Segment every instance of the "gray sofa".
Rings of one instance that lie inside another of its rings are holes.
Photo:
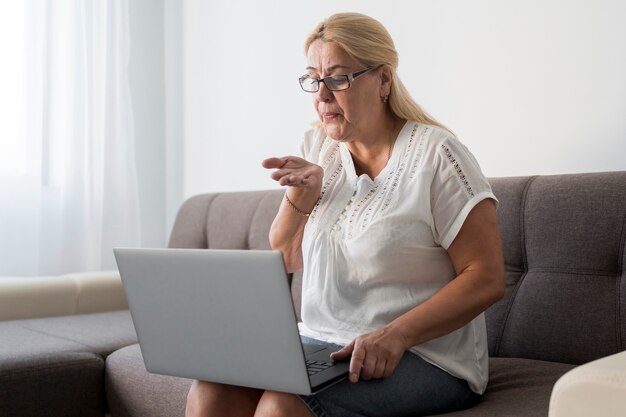
[[[490,179],[500,203],[498,212],[506,262],[506,296],[486,311],[490,356],[490,382],[483,400],[471,409],[449,414],[453,416],[493,416],[546,417],[553,385],[563,374],[581,364],[623,351],[626,347],[626,172],[499,178]],[[0,416],[102,416],[108,413],[113,417],[182,416],[189,380],[149,374],[145,370],[128,311],[0,322]],[[268,249],[268,230],[282,198],[282,190],[199,195],[187,200],[180,210],[170,238],[170,247],[208,248]],[[300,275],[292,277],[292,293],[297,311],[299,306]]]

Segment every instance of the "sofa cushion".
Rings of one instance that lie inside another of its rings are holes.
[[[118,271],[96,271],[92,272],[71,273],[57,276],[22,277],[0,277],[0,320],[13,320],[110,311],[128,308]]]
[[[157,417],[161,416],[166,417],[184,416],[184,412],[187,393],[191,384],[191,380],[148,373],[145,368],[139,345],[133,345],[121,349],[113,353],[106,360],[105,379],[106,395],[112,417],[142,417],[146,416]]]
[[[38,277],[0,277],[0,320],[11,320],[74,314],[76,303],[76,287],[74,282],[66,276],[40,276]]]
[[[248,249],[269,249],[269,230],[273,219],[278,211],[284,190],[221,193],[200,195],[186,200],[178,213],[169,243],[169,247],[176,248]]]
[[[0,366],[0,416],[38,417],[68,417],[73,416],[80,417],[103,416],[106,410],[102,376],[104,364],[101,356],[88,352],[58,352],[54,355],[39,356],[27,362],[21,362],[19,366]]]
[[[216,194],[204,194],[192,197],[186,200],[178,211],[170,237],[168,246],[174,248],[207,248],[207,232],[206,227],[208,210],[213,199],[215,198]]]
[[[211,203],[207,218],[207,234],[208,248],[219,249],[270,249],[269,240],[269,232],[272,221],[278,211],[284,190],[274,190],[269,192],[265,191],[225,193],[216,196]]]
[[[103,416],[106,407],[102,380],[104,361],[100,355],[85,350],[81,344],[25,328],[13,322],[8,322],[0,324],[0,408],[0,416]]]
[[[552,387],[559,377],[574,367],[573,365],[525,359],[505,358],[490,358],[489,373],[489,382],[486,393],[478,404],[467,410],[446,414],[446,416],[457,417],[474,417],[495,416],[518,417],[544,417],[548,415],[550,395]]]
[[[114,350],[137,342],[129,311],[113,312],[0,322],[0,411],[0,416],[103,416],[106,410],[104,390],[104,357]]]
[[[503,298],[487,310],[485,315],[487,326],[489,349],[489,354],[495,357],[498,353],[498,337],[502,330],[502,325],[506,320],[508,309],[514,295],[514,290],[524,271],[523,251],[522,247],[520,214],[527,189],[534,177],[511,177],[509,178],[499,178],[490,180],[494,192],[499,200],[498,213],[501,238],[506,269],[506,290]]]
[[[75,315],[5,322],[13,326],[17,326],[35,333],[52,336],[60,340],[71,341],[79,346],[76,350],[93,352],[105,356],[120,348],[137,342],[135,330],[128,310],[120,310],[111,312]],[[0,321],[0,334],[2,334],[3,325]]]
[[[626,233],[626,172],[491,179],[491,184],[501,203],[498,213],[505,255],[507,289],[505,297],[486,311],[490,356],[518,357],[576,364],[580,364],[626,349],[626,277],[624,268]]]
[[[122,349],[112,354],[107,358],[105,383],[108,402],[113,417],[138,417],[142,416],[163,417],[183,417],[187,392],[192,380],[151,374],[146,371],[139,346],[133,345]],[[524,359],[504,358],[490,358],[490,381],[486,393],[480,403],[470,409],[445,415],[464,417],[504,416],[511,417],[547,417],[551,388],[560,376],[574,367],[573,365]]]

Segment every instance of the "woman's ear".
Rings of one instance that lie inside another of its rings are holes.
[[[386,64],[383,64],[380,69],[379,77],[381,82],[380,87],[380,96],[385,97],[389,96],[391,90],[391,86],[394,76],[393,72],[390,66]]]

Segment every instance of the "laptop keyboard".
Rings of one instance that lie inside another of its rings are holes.
[[[306,360],[306,364],[308,373],[310,376],[329,368],[330,367],[334,365],[332,363],[309,360]]]

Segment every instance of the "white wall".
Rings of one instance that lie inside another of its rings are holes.
[[[391,33],[400,54],[399,74],[417,101],[433,115],[456,132],[475,154],[487,176],[500,176],[626,170],[626,3],[622,0],[575,1],[559,0],[502,1],[494,0],[397,0],[392,2],[344,0],[306,4],[287,0],[215,2],[185,0],[183,13],[184,73],[184,197],[203,192],[260,189],[276,187],[259,164],[265,157],[296,152],[303,130],[314,117],[310,96],[300,90],[296,80],[306,65],[301,43],[319,20],[338,11],[358,11],[379,19]]]

